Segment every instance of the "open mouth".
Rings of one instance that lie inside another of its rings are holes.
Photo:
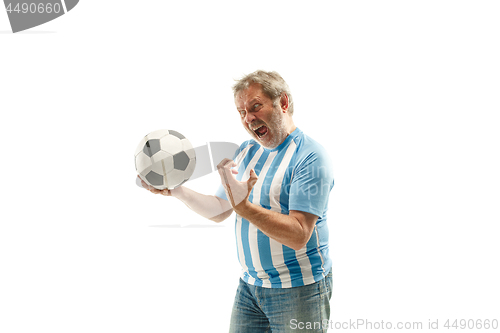
[[[254,130],[254,133],[259,137],[257,138],[261,138],[263,137],[268,133],[268,129],[265,125],[261,125],[261,126]]]

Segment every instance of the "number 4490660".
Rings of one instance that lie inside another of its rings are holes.
[[[61,5],[58,3],[50,4],[52,3],[37,3],[39,4],[33,3],[21,3],[23,4],[17,3],[13,8],[11,3],[9,3],[6,8],[7,12],[10,13],[14,12],[19,13],[59,13],[61,10]]]
[[[456,319],[452,322],[449,318],[444,325],[447,329],[467,329],[465,328],[472,329],[496,329],[499,327],[497,319],[490,320],[488,319],[483,320],[479,319],[478,320],[470,319],[469,320],[463,319],[460,320]]]

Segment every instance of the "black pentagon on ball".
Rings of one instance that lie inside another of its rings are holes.
[[[189,156],[187,155],[185,151],[181,151],[173,156],[174,162],[174,169],[184,171],[188,165],[190,160]]]
[[[182,140],[183,139],[185,139],[185,137],[180,133],[176,131],[170,130],[168,130],[169,134],[177,137]]]
[[[160,141],[159,139],[151,139],[146,142],[143,148],[143,152],[149,157],[151,157],[159,151],[161,150]]]
[[[152,185],[155,186],[159,186],[163,185],[163,176],[154,172],[155,171],[150,171],[146,176],[147,181]]]

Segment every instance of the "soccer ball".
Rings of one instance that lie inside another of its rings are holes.
[[[141,179],[149,185],[159,190],[168,189],[173,189],[185,183],[191,176],[195,169],[196,162],[195,151],[190,143],[183,135],[176,131],[163,129],[152,132],[145,136],[140,142],[135,152],[135,167]]]

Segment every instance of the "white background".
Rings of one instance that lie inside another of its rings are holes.
[[[289,82],[295,102],[295,124],[326,147],[334,162],[335,186],[330,197],[329,220],[333,276],[332,321],[364,319],[374,322],[422,321],[425,329],[430,318],[442,327],[446,319],[500,319],[499,214],[500,7],[497,1],[215,1],[82,1],[69,13],[49,23],[12,35],[6,12],[0,9],[0,145],[1,149],[0,300],[0,332],[226,332],[240,270],[234,242],[233,217],[218,225],[199,217],[175,199],[156,196],[135,186],[133,152],[142,135],[166,127],[183,133],[196,147],[210,140],[240,143],[247,138],[233,104],[231,86],[236,78],[257,69],[276,70]],[[216,190],[220,179],[214,174],[186,185],[208,195]]]

